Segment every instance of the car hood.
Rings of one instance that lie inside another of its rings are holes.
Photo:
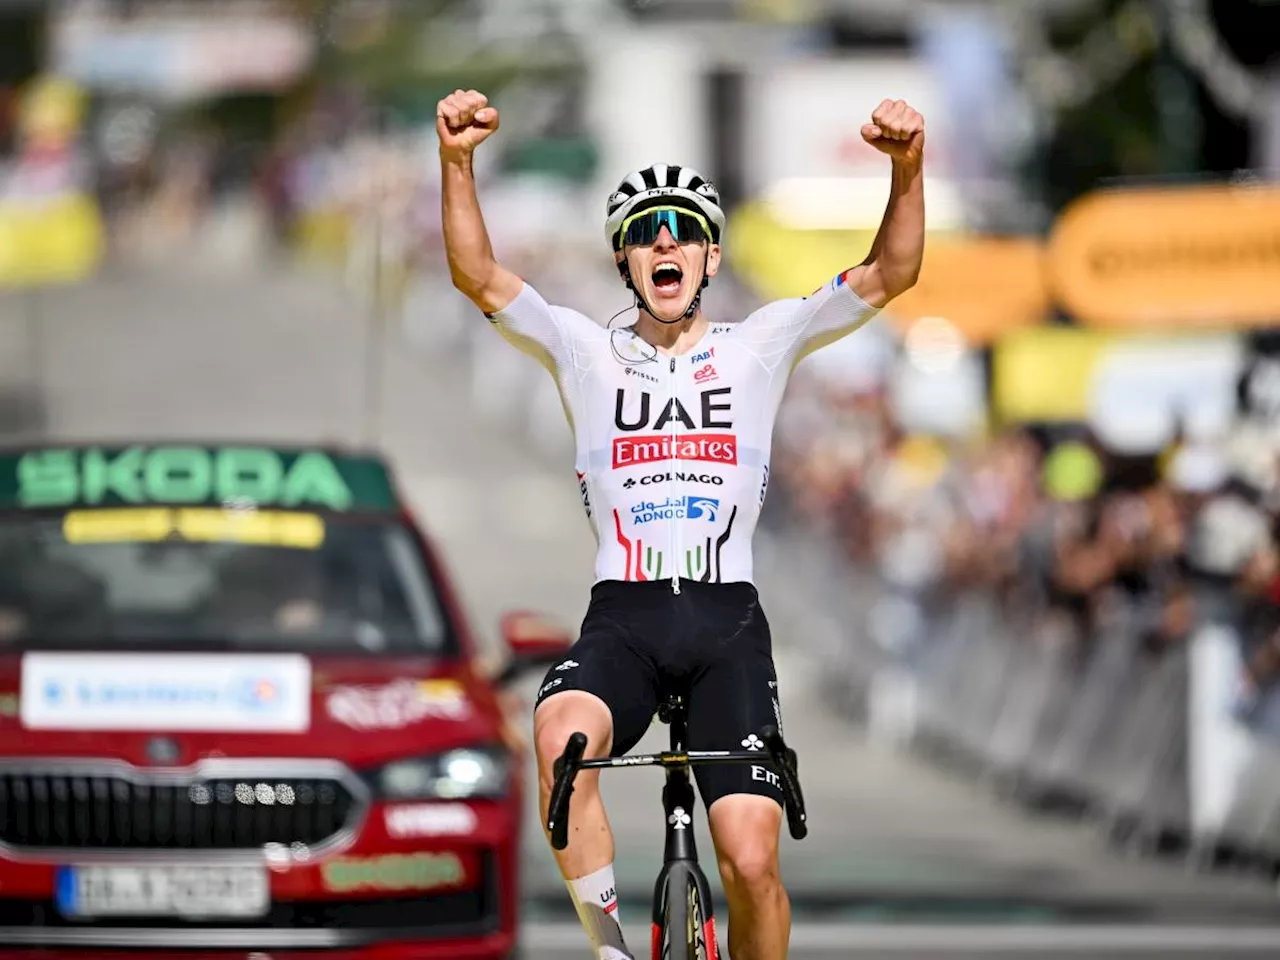
[[[427,657],[309,656],[300,654],[106,653],[35,652],[0,655],[0,757],[106,757],[148,766],[181,766],[212,757],[320,757],[340,759],[355,767],[373,766],[385,760],[502,739],[502,719],[490,687],[461,660],[442,661]]]

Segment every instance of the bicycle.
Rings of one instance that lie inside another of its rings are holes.
[[[547,823],[553,849],[562,850],[567,846],[569,803],[577,773],[584,769],[659,766],[665,768],[666,782],[662,793],[665,821],[664,862],[655,884],[652,920],[653,925],[652,960],[719,960],[709,884],[698,863],[691,813],[696,798],[688,769],[698,763],[749,763],[766,771],[766,758],[781,786],[790,834],[797,841],[807,836],[807,818],[798,779],[796,753],[788,748],[776,726],[762,728],[757,738],[762,749],[737,751],[687,751],[684,746],[687,736],[687,718],[684,698],[678,694],[666,697],[658,707],[657,718],[670,726],[670,750],[660,753],[583,760],[588,737],[574,732],[554,766],[555,779],[548,808]]]

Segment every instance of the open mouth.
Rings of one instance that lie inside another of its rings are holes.
[[[656,292],[663,295],[673,295],[679,291],[683,275],[682,271],[679,266],[673,263],[661,263],[653,270],[652,279]]]

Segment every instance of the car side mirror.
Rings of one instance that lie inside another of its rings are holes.
[[[500,630],[510,653],[509,661],[494,680],[500,686],[509,685],[538,667],[548,665],[562,658],[573,644],[573,635],[553,618],[533,611],[513,611],[504,615],[501,620]]]

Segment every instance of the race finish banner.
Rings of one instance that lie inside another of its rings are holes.
[[[1046,270],[1053,297],[1079,322],[1091,326],[1115,328],[1213,328],[1261,326],[1280,321],[1280,186],[1215,185],[1183,187],[1115,189],[1088,194],[1065,209],[1050,234]]]

